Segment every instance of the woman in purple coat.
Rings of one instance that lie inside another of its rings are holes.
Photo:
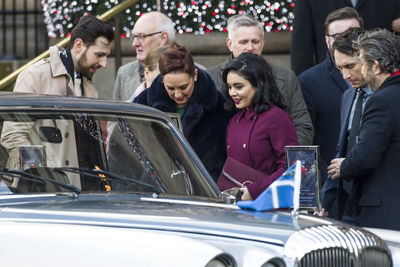
[[[272,75],[271,68],[263,57],[250,53],[243,53],[233,61],[223,72],[223,80],[228,86],[226,93],[227,100],[224,106],[228,109],[239,109],[238,113],[231,119],[227,128],[227,156],[263,174],[262,178],[257,181],[251,181],[241,188],[242,193],[242,200],[249,200],[257,198],[265,189],[283,173],[286,168],[285,151],[285,145],[298,145],[296,130],[288,114],[284,111],[286,106]]]

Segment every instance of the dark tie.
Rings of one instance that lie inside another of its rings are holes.
[[[363,98],[365,91],[359,88],[358,92],[358,96],[355,107],[353,116],[352,125],[349,134],[348,142],[347,147],[347,155],[349,154],[354,146],[357,142],[357,139],[360,133],[360,125],[362,114],[362,110]],[[349,196],[352,190],[352,181],[349,181],[343,180],[343,187]]]
[[[360,133],[360,123],[362,115],[362,110],[363,98],[365,91],[361,89],[359,89],[358,94],[358,96],[355,107],[353,117],[351,128],[349,134],[347,149],[347,154],[349,154],[354,146],[357,142],[358,137]]]

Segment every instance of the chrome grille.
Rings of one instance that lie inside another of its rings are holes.
[[[302,267],[325,266],[353,267],[376,266],[392,266],[392,261],[390,252],[385,242],[375,235],[363,229],[341,225],[325,225],[307,228],[294,233],[285,244],[284,251],[285,256],[293,260],[297,265]]]
[[[347,250],[343,248],[329,248],[325,249],[322,249],[308,253],[301,259],[298,265],[300,267],[320,266],[329,267],[335,267],[339,266],[348,267],[355,267],[355,260],[353,255]]]

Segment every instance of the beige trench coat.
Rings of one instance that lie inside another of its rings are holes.
[[[78,167],[78,163],[73,122],[67,124],[63,121],[56,120],[57,128],[59,128],[62,134],[62,142],[59,144],[50,143],[41,141],[38,132],[39,126],[54,126],[53,122],[48,120],[37,121],[37,122],[28,123],[4,122],[3,129],[1,135],[1,144],[6,148],[9,153],[9,158],[7,164],[7,168],[20,169],[19,147],[33,145],[43,145],[45,149],[46,166],[50,167],[63,166]],[[73,82],[58,54],[61,48],[54,46],[50,48],[50,57],[42,60],[34,64],[22,72],[18,77],[14,92],[19,92],[41,94],[71,96],[75,95]],[[83,76],[84,97],[97,98],[99,93],[90,82]],[[79,175],[74,175],[68,174],[71,184],[80,187],[80,182]],[[14,179],[12,186],[16,187],[18,183],[18,179]]]

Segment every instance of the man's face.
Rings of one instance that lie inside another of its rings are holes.
[[[258,55],[262,54],[264,43],[264,39],[262,38],[260,29],[256,26],[238,26],[234,31],[232,40],[228,37],[226,41],[227,45],[229,49],[232,53],[234,58],[238,57],[241,53],[246,52],[250,52]]]
[[[361,71],[363,78],[366,82],[368,85],[370,89],[375,91],[378,90],[380,85],[378,77],[376,76],[374,68],[375,68],[374,64],[372,63],[367,62],[364,58],[364,52],[361,48],[360,52],[359,59],[361,63]]]
[[[107,58],[110,53],[111,49],[112,43],[108,41],[105,37],[99,37],[95,40],[94,44],[88,47],[84,47],[84,49],[78,58],[76,63],[77,67],[76,72],[82,75],[88,77],[86,78],[91,79],[96,70],[101,67],[106,68],[107,64]]]
[[[352,28],[360,28],[360,25],[358,21],[354,18],[350,19],[336,20],[329,24],[328,29],[328,35],[325,36],[326,43],[329,51],[332,56],[333,50],[332,52],[332,47],[335,37],[336,36],[341,33],[345,32],[347,29]]]
[[[157,28],[158,23],[154,23],[156,18],[154,16],[144,15],[138,19],[134,26],[133,30],[133,34],[139,36],[143,35],[154,34],[153,35],[141,38],[134,38],[132,45],[136,50],[136,57],[138,61],[143,62],[146,58],[149,52],[155,48],[163,45],[161,38],[163,34],[166,35],[166,33],[156,33],[159,32],[158,26]]]
[[[343,78],[349,82],[353,88],[362,88],[366,86],[366,82],[361,73],[361,70],[362,66],[359,60],[358,56],[353,56],[342,53],[335,49],[334,53],[334,57],[337,68],[342,72]]]

